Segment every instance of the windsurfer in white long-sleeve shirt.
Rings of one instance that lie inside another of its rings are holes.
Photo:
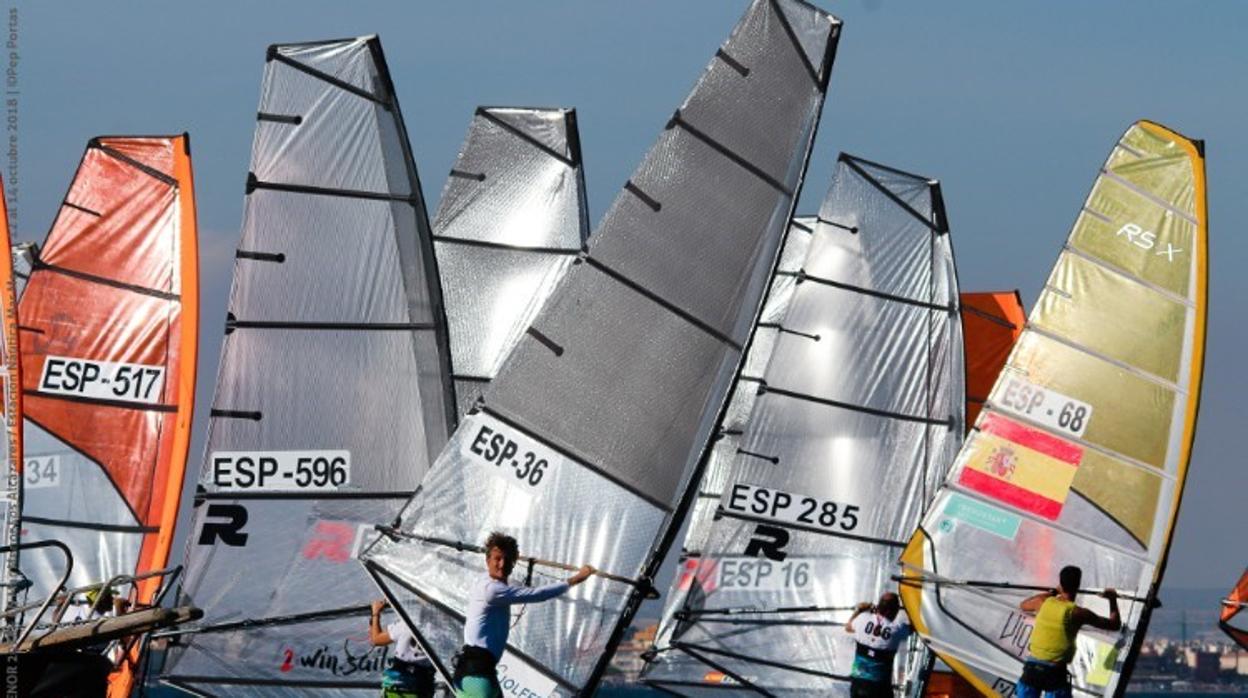
[[[487,575],[474,581],[470,590],[464,630],[464,645],[455,663],[454,686],[457,698],[495,698],[501,695],[495,666],[505,650],[511,622],[510,605],[536,603],[558,597],[587,579],[597,571],[591,566],[582,566],[574,575],[563,582],[539,587],[512,586],[507,582],[519,556],[518,544],[513,537],[493,531],[485,543]]]

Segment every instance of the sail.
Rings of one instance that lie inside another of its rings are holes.
[[[366,566],[426,647],[442,675],[449,675],[449,660],[462,644],[467,585],[485,572],[478,546],[494,528],[517,536],[523,555],[563,564],[591,564],[604,572],[559,599],[528,607],[515,623],[498,672],[505,691],[543,696],[592,693],[689,507],[716,423],[735,379],[800,186],[829,77],[840,21],[797,0],[755,0],[615,201],[579,258],[505,362],[480,407],[466,417],[405,511],[400,530],[375,542],[363,556]],[[567,575],[553,566],[535,563],[521,574],[535,583]]]
[[[790,273],[797,281],[738,448],[731,461],[705,546],[679,570],[674,604],[666,609],[654,659],[643,676],[648,683],[686,695],[847,695],[856,643],[842,628],[855,604],[876,599],[889,586],[896,558],[962,441],[965,403],[963,351],[953,253],[938,182],[842,154],[799,271]],[[898,659],[897,683],[906,663]]]
[[[1203,146],[1157,124],[1141,120],[1123,133],[1099,174],[1027,324],[955,464],[903,556],[903,602],[915,627],[943,659],[985,694],[1011,695],[1026,653],[1033,619],[1019,611],[1018,602],[1036,591],[1053,588],[1064,565],[1080,566],[1086,588],[1120,590],[1124,630],[1114,634],[1083,628],[1071,670],[1079,694],[1122,695],[1143,635],[1162,574],[1187,471],[1202,375],[1207,294],[1207,244]],[[1078,602],[1105,616],[1107,601],[1085,592]]]
[[[395,94],[377,37],[272,46],[268,52],[222,351],[187,555],[184,600],[205,610],[205,626],[176,639],[164,681],[219,695],[303,695],[316,688],[324,695],[375,693],[389,652],[368,643],[368,602],[378,594],[354,559],[373,523],[394,518],[449,435],[454,413],[439,289],[424,203]]]
[[[0,499],[0,523],[3,527],[3,546],[20,543],[21,527],[23,445],[21,373],[19,360],[15,277],[11,256],[0,260],[0,379],[3,387],[1,408],[3,412],[2,424],[5,464],[3,495]],[[12,552],[3,555],[3,593],[0,597],[0,613],[18,606],[18,583],[22,578],[19,553]],[[5,193],[0,179],[0,249],[9,249],[11,245]],[[8,617],[2,624],[5,640],[12,641],[16,636],[8,636],[6,632],[15,627]]]
[[[461,416],[476,402],[554,287],[571,266],[590,232],[575,110],[486,107],[477,109],[465,142],[445,186],[433,224],[436,254],[445,300],[458,411]]]
[[[188,137],[102,137],[91,140],[45,242],[36,257],[20,303],[20,354],[25,424],[23,542],[57,539],[74,553],[70,587],[104,582],[117,575],[138,575],[167,567],[181,495],[192,421],[198,329],[198,276],[195,208]],[[21,568],[34,584],[30,598],[40,598],[52,591],[66,564],[59,550],[46,548],[22,554]],[[137,601],[150,604],[164,580],[150,577],[137,584]],[[127,694],[137,650],[114,679],[112,690]]]
[[[791,221],[782,244],[779,261],[770,282],[761,314],[736,383],[730,395],[729,403],[698,487],[697,494],[689,514],[686,535],[682,548],[682,565],[686,565],[700,551],[709,532],[726,479],[740,444],[743,431],[758,393],[756,387],[769,360],[796,283],[795,274],[804,262],[816,222],[815,216],[798,216]],[[677,603],[676,596],[683,593],[675,579],[666,605]]]
[[[1243,629],[1232,623],[1243,610],[1248,602],[1248,570],[1246,570],[1228,596],[1222,603],[1219,621],[1219,627],[1242,648],[1248,650],[1248,630]]]
[[[960,296],[966,362],[967,428],[973,426],[988,394],[1005,364],[1014,345],[1021,334],[1026,317],[1021,298],[1017,290],[1010,292],[964,292]]]

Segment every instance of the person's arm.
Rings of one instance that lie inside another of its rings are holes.
[[[487,604],[492,606],[534,603],[545,601],[566,593],[572,587],[580,584],[597,572],[592,566],[584,565],[574,575],[563,582],[537,587],[515,586],[497,581],[490,585],[489,593],[487,597]]]
[[[1056,590],[1050,590],[1033,595],[1022,601],[1019,605],[1020,609],[1026,613],[1034,615],[1038,613],[1045,600],[1056,595]]]
[[[854,612],[847,621],[844,627],[846,632],[851,633],[855,632],[853,625],[854,620],[861,614],[871,609],[872,608],[872,604],[868,602],[860,602],[855,608]]]
[[[384,600],[372,601],[371,608],[371,616],[369,634],[370,643],[374,646],[382,646],[389,645],[392,641],[392,639],[387,631],[381,628],[380,623],[380,615],[382,610],[388,603]]]
[[[1083,607],[1078,607],[1075,612],[1074,619],[1078,627],[1086,625],[1099,629],[1112,632],[1118,631],[1122,626],[1119,609],[1117,603],[1117,594],[1115,589],[1107,588],[1100,594],[1109,601],[1110,613],[1108,618],[1103,617]]]

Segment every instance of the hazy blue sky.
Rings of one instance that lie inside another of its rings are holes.
[[[964,291],[1020,288],[1030,308],[1099,167],[1120,132],[1138,117],[1154,119],[1207,142],[1213,275],[1207,371],[1194,459],[1166,585],[1229,587],[1248,561],[1242,508],[1248,483],[1242,444],[1248,377],[1248,334],[1237,310],[1248,284],[1238,269],[1248,258],[1241,222],[1248,218],[1248,93],[1246,89],[1248,4],[1167,2],[939,2],[860,0],[821,4],[846,22],[801,209],[812,212],[827,188],[836,153],[841,150],[942,179]],[[18,240],[42,239],[88,138],[98,134],[191,132],[204,268],[200,415],[210,400],[256,110],[264,50],[269,43],[380,33],[404,111],[432,213],[475,105],[564,105],[578,108],[593,221],[599,218],[742,11],[746,0],[634,0],[613,2],[353,1],[211,2],[19,1],[20,154]],[[197,470],[202,447],[201,416],[190,469]]]

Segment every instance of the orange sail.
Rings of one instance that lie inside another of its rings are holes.
[[[11,255],[0,253],[0,384],[3,388],[0,406],[3,412],[4,451],[6,466],[0,499],[0,523],[3,527],[3,545],[12,545],[20,541],[21,482],[23,457],[22,440],[22,409],[20,373],[17,346],[17,324],[15,287]],[[17,605],[17,586],[13,583],[21,578],[18,553],[13,552],[5,556],[2,572],[5,592],[0,597],[0,610],[6,611]],[[2,181],[0,181],[0,251],[11,249],[6,200]]]
[[[196,228],[189,141],[184,135],[168,137],[103,137],[91,140],[47,239],[36,259],[20,303],[20,352],[25,402],[27,463],[23,513],[23,541],[57,539],[69,546],[75,556],[70,587],[101,583],[121,575],[140,575],[167,566],[182,488],[192,418],[198,323],[198,282]],[[22,557],[22,569],[35,585],[31,595],[49,593],[63,567],[58,554],[30,554]],[[140,649],[132,645],[112,680],[111,695],[129,695]],[[149,577],[136,583],[134,599],[141,605],[153,602],[163,580]]]
[[[1241,647],[1248,650],[1248,631],[1232,625],[1231,621],[1240,614],[1248,603],[1248,570],[1244,571],[1235,587],[1222,603],[1219,626],[1225,632]]]
[[[1000,292],[969,292],[960,294],[966,364],[967,430],[974,426],[980,411],[1024,326],[1026,317],[1021,299],[1017,291]]]

